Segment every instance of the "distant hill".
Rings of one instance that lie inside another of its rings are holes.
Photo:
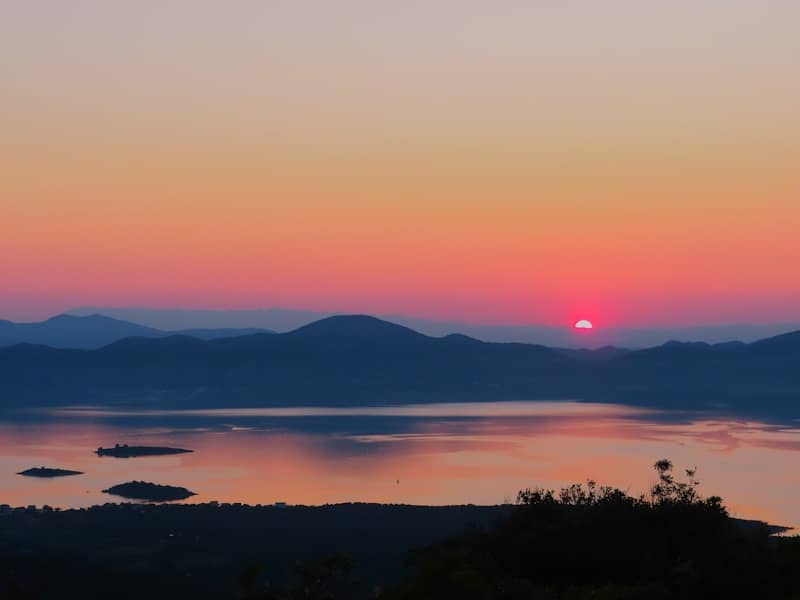
[[[461,335],[432,338],[401,326],[365,316],[340,316],[327,318],[284,334],[256,334],[207,340],[184,336],[127,338],[95,350],[66,350],[26,344],[0,350],[0,397],[5,407],[38,405],[128,403],[138,406],[195,407],[317,405],[348,405],[416,402],[563,399],[627,403],[644,406],[695,409],[720,409],[779,417],[800,417],[800,331],[748,344],[673,343],[634,352],[613,348],[575,352],[528,344],[483,342]]]
[[[41,322],[25,323],[15,323],[8,321],[0,321],[0,347],[23,343],[48,345],[57,348],[97,348],[123,338],[132,336],[155,337],[163,336],[162,332],[152,328],[96,314],[82,317],[67,315],[59,315]]]
[[[65,312],[72,315],[81,316],[93,314],[100,314],[165,330],[237,328],[253,328],[266,329],[282,332],[289,331],[335,314],[331,312],[320,312],[278,308],[247,310],[193,310],[138,307],[78,307]]]
[[[23,343],[49,346],[55,348],[96,349],[122,339],[135,336],[139,337],[156,338],[179,334],[207,340],[225,337],[246,335],[266,331],[254,328],[191,329],[183,331],[165,331],[97,314],[81,316],[63,314],[40,322],[26,323],[16,323],[8,321],[0,321],[0,348]]]
[[[182,329],[171,331],[162,331],[162,336],[175,335],[183,335],[200,339],[207,340],[229,337],[236,337],[261,333],[273,333],[270,329],[251,327],[249,328],[202,328]]]

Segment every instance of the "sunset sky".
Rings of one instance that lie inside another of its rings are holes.
[[[740,0],[564,2],[440,0],[436,2],[322,1],[4,1],[0,13],[0,318],[31,321],[80,305],[228,308],[289,307],[501,323],[563,324],[587,317],[600,326],[800,321],[800,1]]]

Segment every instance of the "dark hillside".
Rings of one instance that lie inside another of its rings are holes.
[[[0,389],[5,409],[29,405],[123,402],[138,404],[148,401],[174,407],[373,404],[406,402],[562,399],[627,403],[658,407],[690,409],[728,408],[732,411],[778,418],[797,418],[800,393],[800,332],[747,344],[671,343],[637,352],[612,349],[570,351],[517,343],[488,343],[457,335],[435,338],[367,316],[330,317],[285,334],[257,334],[206,341],[186,336],[124,339],[94,351],[64,350],[28,345],[0,348]]]

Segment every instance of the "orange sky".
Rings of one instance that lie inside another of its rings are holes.
[[[250,3],[174,2],[123,6],[89,0],[72,3],[10,1],[0,9],[0,318],[34,319],[78,305],[137,305],[223,308],[285,306],[501,322],[561,324],[580,314],[611,325],[800,320],[800,40],[794,31],[800,12],[795,2],[680,2],[665,5],[626,1],[541,7],[515,2],[382,3],[345,1],[329,7],[299,2]]]

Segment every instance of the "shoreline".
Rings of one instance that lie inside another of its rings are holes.
[[[122,511],[131,508],[143,510],[156,510],[161,509],[190,511],[194,510],[243,511],[271,511],[275,510],[286,511],[298,510],[307,511],[327,511],[354,507],[405,510],[434,511],[460,510],[497,511],[501,515],[514,509],[518,504],[497,504],[483,505],[467,503],[463,504],[432,505],[397,503],[363,502],[357,501],[330,503],[314,505],[277,502],[270,504],[250,504],[239,502],[225,502],[213,501],[194,503],[167,501],[157,501],[131,499],[121,502],[107,502],[86,507],[64,508],[45,505],[12,506],[7,504],[0,504],[0,518],[15,515],[43,513],[58,513],[62,514]],[[765,526],[771,535],[780,535],[795,531],[800,535],[800,527],[775,524],[755,519],[749,519],[730,516],[730,520],[745,531]]]

